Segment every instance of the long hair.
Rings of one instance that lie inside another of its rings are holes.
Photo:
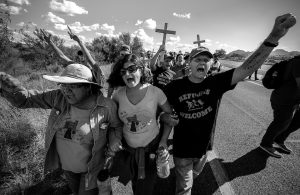
[[[142,84],[149,82],[151,79],[151,77],[147,73],[144,66],[142,62],[136,55],[132,54],[125,54],[125,56],[121,59],[120,59],[116,62],[110,75],[107,81],[110,86],[114,88],[115,87],[124,86],[126,85],[121,75],[120,74],[121,69],[123,68],[125,63],[130,62],[135,64],[140,67],[142,74],[140,81],[141,85]]]

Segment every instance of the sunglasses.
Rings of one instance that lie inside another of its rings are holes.
[[[141,68],[142,67],[135,65],[131,65],[133,66],[129,66],[129,67],[125,69],[126,68],[122,68],[120,71],[120,75],[122,76],[126,75],[127,71],[128,71],[129,74],[135,73],[137,70]]]
[[[57,84],[59,85],[61,89],[73,89],[71,90],[75,89],[78,89],[85,86],[83,85],[85,84],[69,84],[59,83],[61,84]]]

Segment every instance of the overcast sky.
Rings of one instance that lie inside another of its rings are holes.
[[[275,20],[276,16],[291,12],[297,17],[298,22],[280,42],[278,47],[289,51],[300,50],[300,0],[189,0],[75,0],[8,0],[9,8],[4,3],[0,3],[0,9],[6,9],[10,11],[12,20],[10,26],[13,29],[17,29],[26,24],[43,28],[65,39],[67,44],[73,43],[68,37],[66,24],[68,25],[85,41],[90,41],[101,34],[110,37],[117,36],[122,32],[128,32],[141,38],[144,44],[144,48],[147,50],[157,49],[162,41],[162,34],[155,32],[155,28],[164,28],[164,23],[168,23],[168,29],[176,31],[176,35],[167,35],[167,50],[172,51],[188,51],[197,46],[192,42],[197,40],[197,34],[201,35],[199,39],[207,41],[203,45],[207,47],[213,52],[217,49],[223,48],[228,52],[238,49],[249,51],[254,50],[259,44],[270,32]]]

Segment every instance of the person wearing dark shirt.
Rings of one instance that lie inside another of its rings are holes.
[[[165,46],[163,45],[161,45],[159,49],[152,59],[151,58],[150,67],[153,77],[153,85],[163,90],[164,90],[164,88],[169,82],[173,80],[173,79],[176,74],[175,72],[171,70],[172,65],[173,67],[173,61],[172,63],[173,58],[174,57],[165,52]]]
[[[270,100],[273,111],[274,118],[273,120],[267,129],[265,134],[262,139],[260,146],[260,148],[271,156],[276,158],[280,158],[283,156],[279,153],[289,154],[293,151],[285,145],[285,141],[291,133],[299,129],[300,125],[300,111],[299,107],[300,101],[300,56],[296,56],[287,63],[283,76],[283,80],[282,85],[278,88],[273,90]]]
[[[218,106],[223,94],[227,91],[233,89],[238,82],[242,81],[260,67],[272,51],[278,44],[279,39],[285,35],[290,27],[296,24],[296,18],[291,14],[286,14],[276,18],[273,29],[269,35],[252,55],[247,58],[242,65],[236,68],[213,75],[206,76],[212,62],[212,55],[208,49],[202,47],[192,50],[189,57],[189,65],[192,73],[189,76],[173,81],[167,85],[164,91],[167,96],[168,100],[178,115],[179,121],[178,125],[174,127],[173,144],[173,154],[175,167],[176,181],[176,194],[191,194],[191,190],[193,183],[193,178],[200,174],[206,162],[206,152],[209,147],[212,133],[217,116]]]

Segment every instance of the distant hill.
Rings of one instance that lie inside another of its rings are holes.
[[[277,49],[273,51],[270,55],[271,56],[278,56],[289,57],[287,58],[292,57],[298,55],[300,55],[300,52],[298,51],[293,51],[289,52],[283,49]],[[239,56],[245,58],[249,56],[252,52],[241,50],[237,50],[233,51],[227,54],[227,57],[234,57]]]
[[[236,56],[244,57],[245,58],[249,56],[252,52],[247,51],[247,52],[243,50],[236,50],[234,51],[233,51],[227,54],[227,57],[238,57]]]

